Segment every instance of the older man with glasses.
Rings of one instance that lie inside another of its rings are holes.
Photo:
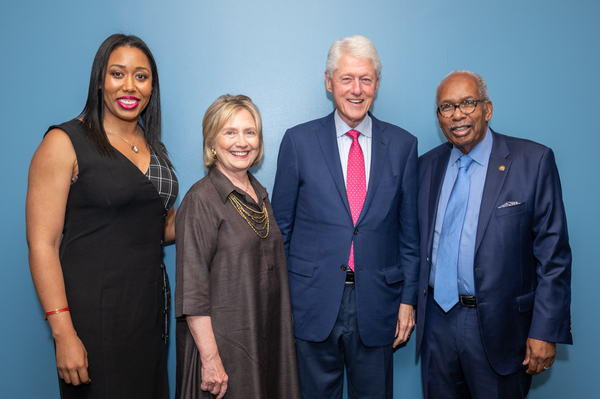
[[[418,206],[420,228],[421,250],[417,329],[417,351],[421,351],[423,385],[425,398],[456,398],[507,399],[525,398],[529,390],[532,376],[550,368],[554,361],[557,343],[571,344],[570,317],[571,254],[559,177],[552,150],[534,142],[498,134],[488,127],[493,110],[484,79],[473,72],[460,70],[451,73],[439,84],[436,97],[438,122],[448,141],[420,157]]]

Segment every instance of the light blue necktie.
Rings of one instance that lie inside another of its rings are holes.
[[[458,301],[459,296],[458,291],[458,259],[460,242],[464,223],[469,196],[470,184],[470,179],[468,173],[468,169],[473,159],[466,155],[462,155],[458,160],[459,164],[459,170],[458,175],[451,192],[445,214],[440,235],[436,266],[435,277],[434,298],[444,311],[448,312]]]

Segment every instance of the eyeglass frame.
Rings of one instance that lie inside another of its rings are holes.
[[[468,99],[456,104],[451,104],[447,103],[443,104],[442,105],[449,105],[453,106],[452,112],[449,116],[445,116],[441,113],[440,109],[441,105],[436,108],[437,113],[441,116],[445,118],[451,118],[454,114],[457,108],[465,115],[469,115],[473,113],[476,109],[478,103],[481,102],[485,102],[490,100],[486,98],[482,98],[484,99],[480,99],[472,100]],[[475,106],[471,112],[467,113],[464,112],[460,107],[460,105],[470,101],[475,103]]]

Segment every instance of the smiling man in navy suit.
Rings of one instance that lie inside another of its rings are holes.
[[[344,367],[347,373],[349,398],[393,398],[393,347],[407,341],[414,326],[414,307],[417,297],[419,243],[416,200],[417,190],[417,139],[399,127],[380,121],[368,112],[378,90],[381,66],[378,54],[370,40],[360,35],[334,41],[329,52],[325,77],[327,90],[332,93],[336,109],[328,116],[288,129],[281,144],[272,202],[276,219],[283,236],[287,260],[297,348],[302,399],[342,399]]]
[[[421,350],[423,386],[426,399],[453,398],[507,399],[524,398],[529,390],[532,376],[553,366],[557,343],[571,344],[570,317],[571,254],[559,177],[552,150],[534,142],[498,134],[487,127],[494,111],[483,78],[471,71],[453,71],[439,84],[436,98],[438,122],[448,141],[420,157],[418,206],[421,241],[421,260],[417,328],[417,351]]]

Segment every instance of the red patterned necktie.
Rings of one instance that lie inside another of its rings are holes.
[[[354,225],[356,225],[359,216],[363,206],[366,195],[366,183],[364,159],[363,153],[358,140],[360,132],[356,130],[351,130],[346,133],[353,140],[349,151],[347,169],[347,195],[350,208]],[[354,251],[352,242],[348,265],[354,272]]]

